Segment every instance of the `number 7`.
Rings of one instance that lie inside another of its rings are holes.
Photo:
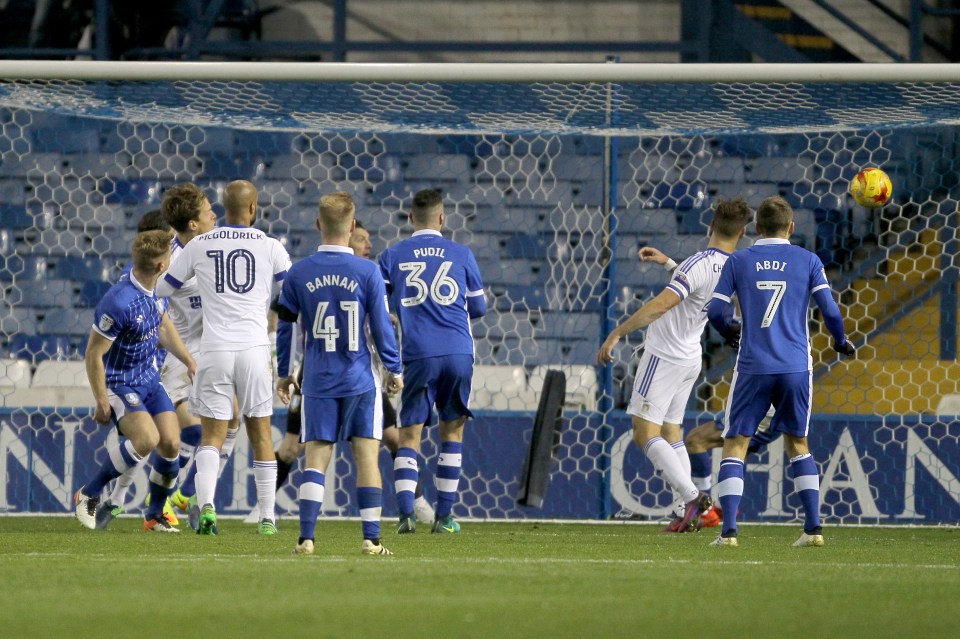
[[[787,285],[787,281],[759,281],[755,284],[758,290],[770,290],[774,291],[773,295],[768,304],[761,323],[761,328],[768,328],[772,323],[779,306],[786,291]]]

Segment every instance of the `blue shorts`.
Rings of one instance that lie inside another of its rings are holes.
[[[474,417],[468,407],[473,375],[473,355],[448,355],[437,357],[419,359],[404,364],[403,373],[404,386],[402,390],[400,406],[400,427],[420,424],[431,425],[435,423],[432,407],[435,405],[441,421],[453,421],[462,417]]]
[[[108,399],[113,411],[113,420],[116,425],[127,413],[145,411],[152,416],[165,412],[174,412],[175,408],[166,391],[160,382],[158,377],[155,382],[144,385],[132,386],[120,385],[108,387]]]
[[[333,442],[340,441],[349,441],[353,436],[381,440],[383,418],[379,390],[374,389],[356,396],[323,398],[307,396],[302,396],[300,443],[311,441]]]
[[[743,436],[752,437],[772,405],[775,411],[770,428],[770,433],[782,433],[802,438],[808,435],[811,407],[812,371],[795,373],[754,375],[735,372],[733,379],[725,419],[726,427],[723,432],[723,437]]]

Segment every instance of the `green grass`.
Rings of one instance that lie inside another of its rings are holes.
[[[960,637],[960,530],[952,528],[827,528],[825,548],[790,548],[800,528],[744,525],[738,549],[708,547],[716,532],[668,536],[652,526],[509,523],[465,523],[459,536],[430,535],[426,530],[398,538],[385,520],[384,543],[397,554],[392,557],[361,557],[359,522],[323,522],[318,525],[316,555],[291,556],[298,532],[296,521],[283,521],[277,537],[261,537],[239,521],[222,521],[219,538],[201,538],[189,531],[176,536],[142,533],[138,519],[120,519],[107,531],[86,531],[72,518],[0,518],[0,636],[9,639],[25,637],[258,637],[284,639],[299,637],[665,637],[669,636],[847,638]]]

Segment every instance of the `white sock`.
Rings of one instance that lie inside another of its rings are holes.
[[[218,475],[217,470],[219,459],[219,452],[214,446],[201,446],[197,449],[194,460],[197,470],[195,480],[197,502],[201,507],[207,504],[213,505]]]
[[[115,484],[109,500],[114,506],[124,506],[128,490],[134,480],[136,473],[139,472],[146,462],[146,458],[141,458],[137,464],[129,468],[115,480]]]
[[[233,451],[239,431],[239,426],[236,428],[227,430],[225,439],[219,453],[219,465],[217,477],[219,478],[222,474],[226,464]]]
[[[259,509],[259,516],[261,520],[266,519],[275,520],[275,504],[277,469],[277,464],[275,460],[273,461],[253,461],[254,473]]]
[[[685,503],[693,500],[698,496],[699,491],[691,480],[689,468],[685,473],[671,445],[666,442],[662,437],[656,436],[649,441],[644,448],[644,452],[674,491]]]

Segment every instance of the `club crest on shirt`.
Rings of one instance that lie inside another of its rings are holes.
[[[687,278],[685,273],[677,271],[674,275],[675,278],[681,281],[686,282],[687,282]]]
[[[106,332],[110,330],[114,324],[114,319],[104,313],[100,318],[98,323],[98,327],[101,331]]]
[[[127,404],[132,407],[140,405],[140,399],[137,393],[132,392],[124,394],[124,398]]]

